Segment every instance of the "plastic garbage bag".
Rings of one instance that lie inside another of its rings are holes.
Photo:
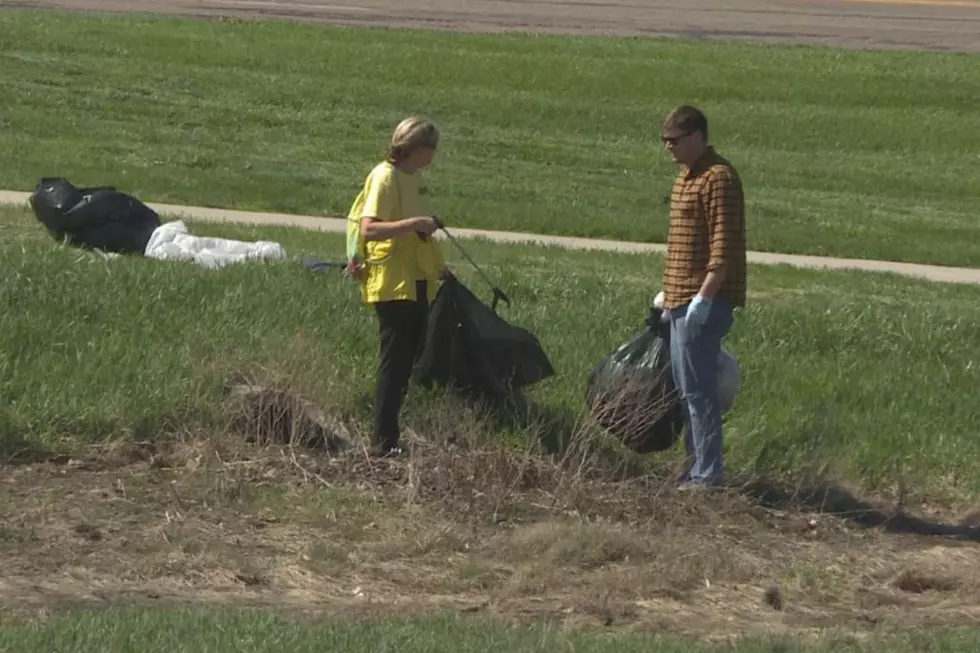
[[[670,325],[662,308],[653,305],[646,320],[646,328],[599,361],[590,372],[587,380],[586,399],[588,409],[597,423],[637,453],[664,451],[672,447],[684,429],[683,407],[671,368],[670,343]],[[719,405],[723,415],[729,411],[741,387],[741,371],[737,361],[731,353],[722,348],[718,358],[718,385]]]
[[[734,356],[723,347],[719,353],[718,363],[719,367],[718,374],[718,395],[720,410],[723,415],[729,412],[741,388],[742,375],[740,367]]]
[[[590,372],[587,379],[586,402],[591,415],[600,426],[619,439],[629,448],[639,453],[647,453],[669,449],[676,441],[684,427],[683,412],[670,367],[670,326],[661,320],[661,310],[651,306],[645,328],[599,361]]]
[[[452,388],[472,397],[493,399],[506,397],[516,390],[548,378],[555,373],[552,365],[537,338],[529,330],[509,323],[473,294],[466,286],[450,275],[440,286],[430,311],[424,345],[414,372],[415,380],[424,385],[438,384]]]
[[[86,188],[77,188],[65,178],[41,178],[29,199],[34,214],[53,237],[59,241],[64,240],[77,247],[124,254],[143,254],[147,243],[155,229],[161,225],[157,213],[136,198],[121,192],[110,186]]]
[[[179,220],[165,223],[155,230],[146,246],[145,255],[150,259],[190,261],[206,268],[215,269],[233,263],[266,259],[271,260],[278,260],[286,258],[286,253],[281,244],[271,241],[244,241],[222,238],[191,235],[184,221]]]

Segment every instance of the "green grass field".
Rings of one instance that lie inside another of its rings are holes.
[[[110,260],[55,245],[26,209],[0,209],[6,232],[0,247],[6,278],[0,290],[0,391],[7,401],[0,409],[0,426],[9,435],[20,433],[51,443],[67,437],[89,442],[122,436],[148,437],[183,424],[220,425],[222,385],[231,375],[261,373],[281,378],[340,411],[367,421],[376,363],[376,325],[351,284],[339,276],[315,273],[295,261],[208,270],[190,264],[142,259]],[[830,471],[866,488],[893,483],[898,473],[906,476],[918,491],[980,492],[975,462],[980,446],[974,435],[980,412],[973,396],[980,380],[980,335],[974,326],[980,319],[980,288],[919,282],[897,276],[800,270],[786,267],[752,267],[750,302],[725,343],[742,365],[745,384],[728,421],[729,469],[788,476]],[[536,333],[558,373],[532,390],[529,395],[559,421],[574,422],[582,415],[585,378],[592,365],[639,329],[653,295],[658,291],[661,258],[476,243],[468,247],[513,298],[513,308],[501,307],[502,315]],[[194,224],[194,233],[281,241],[291,256],[336,257],[342,250],[341,236],[283,228],[250,228]],[[488,301],[489,291],[447,243],[445,251],[465,282]],[[428,408],[423,404],[407,408],[408,424],[424,425]]]
[[[980,266],[975,210],[980,191],[972,172],[980,142],[980,120],[973,108],[980,89],[976,55],[862,51],[649,39],[539,37],[328,28],[285,23],[96,16],[7,9],[0,16],[0,62],[5,87],[0,114],[0,186],[28,191],[44,175],[61,175],[83,184],[113,183],[145,200],[320,214],[343,214],[399,118],[410,112],[426,112],[444,128],[445,142],[430,176],[436,209],[452,223],[477,227],[662,242],[667,229],[664,198],[674,172],[658,141],[658,119],[675,103],[694,103],[707,110],[716,144],[740,168],[746,187],[752,249]]]
[[[213,651],[614,651],[772,653],[779,651],[974,651],[978,632],[913,628],[970,622],[980,576],[968,550],[789,509],[765,509],[740,496],[687,502],[653,486],[615,485],[512,450],[544,430],[566,435],[582,420],[586,373],[597,361],[640,329],[661,275],[661,257],[468,242],[468,248],[515,301],[501,315],[537,334],[558,373],[528,393],[540,422],[477,423],[450,401],[413,389],[402,424],[428,438],[433,450],[401,467],[364,467],[356,457],[294,456],[229,441],[228,380],[281,383],[364,429],[369,423],[377,343],[375,319],[340,273],[313,273],[297,256],[342,257],[341,235],[191,222],[192,234],[281,241],[291,260],[207,270],[188,263],[101,256],[56,244],[27,209],[0,207],[0,458],[11,481],[0,488],[0,553],[8,564],[0,590],[0,651]],[[980,266],[974,205],[980,194],[971,171],[979,142],[977,56],[635,39],[607,39],[327,28],[299,24],[100,16],[12,9],[0,12],[0,187],[29,190],[41,176],[65,176],[79,184],[112,184],[147,201],[342,215],[398,119],[410,112],[428,113],[442,125],[446,139],[429,176],[438,212],[454,225],[662,242],[667,232],[665,196],[674,172],[659,145],[657,122],[667,107],[689,101],[707,110],[718,147],[736,163],[746,181],[752,249]],[[726,464],[730,476],[766,474],[790,486],[824,478],[884,499],[903,484],[908,505],[950,514],[980,496],[977,388],[980,384],[980,287],[932,284],[891,275],[752,266],[749,301],[725,344],[741,363],[744,386],[727,421]],[[448,615],[381,620],[384,608],[424,611],[441,597],[537,621],[524,629]],[[297,614],[163,606],[81,612],[64,608],[148,597],[294,608]],[[632,629],[719,636],[770,630],[782,636],[718,644],[624,631]],[[464,283],[488,300],[489,290],[446,242],[445,253]],[[441,438],[472,427],[493,438],[461,453]],[[71,451],[74,462],[22,466],[32,450]],[[759,600],[772,583],[781,587],[787,608],[775,611]],[[681,454],[679,449],[647,458],[656,475]]]
[[[452,653],[507,650],[515,653],[588,651],[596,653],[830,653],[862,653],[885,650],[896,653],[973,652],[980,643],[980,635],[971,629],[860,638],[844,636],[832,637],[818,644],[802,644],[779,638],[737,640],[731,644],[701,645],[684,639],[644,634],[611,634],[565,631],[559,626],[544,624],[528,627],[512,628],[451,616],[385,621],[332,621],[322,624],[294,621],[266,613],[241,611],[153,610],[128,609],[76,613],[40,625],[7,627],[0,631],[0,649],[6,653],[98,651],[102,653],[159,652],[257,653],[342,651],[353,653],[405,652]]]

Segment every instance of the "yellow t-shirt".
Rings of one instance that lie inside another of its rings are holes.
[[[348,255],[354,254],[366,267],[361,282],[362,297],[366,303],[396,300],[416,300],[415,280],[422,279],[428,280],[427,291],[429,301],[434,300],[439,275],[444,265],[439,243],[430,235],[424,242],[417,233],[404,234],[390,239],[364,242],[362,235],[358,239],[360,221],[364,216],[386,221],[395,221],[411,217],[431,215],[424,180],[420,172],[405,173],[386,161],[375,166],[366,178],[363,188],[355,199],[348,214]]]

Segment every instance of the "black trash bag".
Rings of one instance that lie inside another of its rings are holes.
[[[649,453],[667,450],[673,446],[684,428],[683,409],[671,369],[669,324],[661,323],[661,309],[651,307],[646,323],[647,327],[598,362],[587,377],[586,403],[590,413],[597,423],[637,453]]]
[[[54,238],[59,241],[66,240],[74,246],[124,254],[143,254],[153,232],[161,223],[156,212],[139,200],[110,186],[101,187],[77,188],[64,178],[43,178],[38,183],[34,192],[30,197],[30,204],[36,216]]]
[[[450,275],[440,287],[430,310],[424,344],[413,373],[416,381],[425,386],[439,384],[475,399],[501,399],[511,396],[514,391],[553,376],[554,369],[536,337],[526,329],[510,324],[475,296],[466,286]]]

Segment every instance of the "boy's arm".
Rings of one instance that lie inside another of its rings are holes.
[[[414,231],[420,231],[422,218],[414,217],[398,220],[393,220],[397,198],[397,190],[390,174],[376,171],[369,180],[363,207],[361,212],[360,227],[365,241],[383,240]]]

